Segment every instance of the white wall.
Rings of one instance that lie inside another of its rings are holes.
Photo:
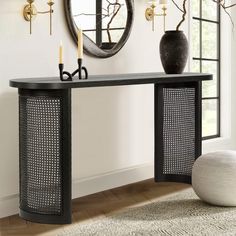
[[[153,85],[144,86],[130,86],[106,88],[94,88],[73,90],[72,101],[73,123],[73,196],[77,197],[114,187],[153,177]],[[53,37],[48,35],[48,16],[39,16],[33,24],[33,36],[29,35],[29,26],[23,19],[21,15],[24,0],[12,0],[10,1],[1,1],[0,6],[0,114],[0,217],[16,213],[18,202],[18,118],[17,97],[17,90],[8,86],[9,80],[13,78],[49,76],[55,76],[59,73],[57,68],[58,58],[58,45],[62,38],[65,48],[65,61],[68,71],[76,67],[76,46],[70,36],[65,20],[62,0],[57,1],[55,7]],[[86,56],[84,61],[90,74],[114,74],[140,72],[162,71],[158,49],[159,41],[162,34],[162,25],[161,18],[157,19],[156,33],[151,32],[151,24],[145,21],[144,12],[146,0],[135,0],[135,17],[134,26],[130,37],[124,48],[116,55],[109,59],[97,59]],[[176,10],[170,9],[169,14],[168,28],[172,30],[180,16]],[[42,9],[47,6],[44,1],[36,1],[37,6]],[[188,27],[187,22],[183,28],[188,35]],[[226,144],[222,143],[218,147],[224,148]],[[231,109],[235,114],[235,107]]]

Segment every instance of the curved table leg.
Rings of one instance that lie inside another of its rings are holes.
[[[71,223],[71,89],[59,90],[33,90],[19,89],[19,103],[20,143],[20,216],[29,221],[44,223],[60,224]]]
[[[155,181],[169,181],[191,183],[192,167],[194,162],[201,154],[202,129],[201,120],[201,111],[202,107],[201,102],[201,82],[188,82],[186,83],[181,83],[155,84]]]

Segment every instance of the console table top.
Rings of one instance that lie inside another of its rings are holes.
[[[90,75],[87,80],[81,80],[75,79],[74,81],[62,82],[59,77],[30,78],[20,79],[16,79],[10,80],[10,86],[23,89],[64,89],[77,88],[94,87],[115,86],[141,84],[150,84],[173,83],[194,82],[198,81],[207,80],[212,80],[213,78],[212,74],[194,73],[175,74],[155,73],[136,73],[132,74],[127,74],[105,75]]]

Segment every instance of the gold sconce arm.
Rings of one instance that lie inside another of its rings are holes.
[[[167,8],[165,4],[162,7],[162,13],[158,14],[155,11],[156,6],[153,2],[150,7],[148,7],[145,11],[145,17],[147,21],[152,21],[152,29],[154,32],[155,26],[155,17],[158,16],[163,16],[164,18],[164,31],[165,33],[166,23]]]
[[[27,0],[28,4],[24,6],[23,12],[23,16],[25,20],[30,22],[30,34],[32,34],[32,20],[36,17],[37,13],[37,10],[34,4],[33,5],[34,0]]]
[[[45,14],[50,13],[50,9],[49,11],[39,11],[36,13],[41,14]],[[53,13],[53,10],[52,11]]]
[[[49,8],[50,22],[50,35],[52,35],[52,15],[54,11],[53,12],[53,8],[54,2],[50,0],[49,1],[47,4],[48,4],[50,9]]]
[[[23,16],[25,20],[30,22],[30,34],[32,34],[32,20],[34,20],[38,14],[49,14],[50,18],[50,35],[52,35],[52,15],[54,11],[53,8],[54,2],[51,0],[47,3],[49,7],[49,10],[47,11],[38,11],[36,7],[33,3],[34,3],[34,0],[27,0],[28,4],[25,5],[23,11]]]

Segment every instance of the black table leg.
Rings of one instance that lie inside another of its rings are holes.
[[[201,135],[202,137],[201,112],[202,107],[201,102],[201,82],[189,82],[187,83],[181,83],[155,84],[155,181],[169,181],[191,183],[192,167],[195,161],[201,154]]]
[[[20,139],[20,216],[25,219],[30,221],[42,223],[62,224],[71,223],[71,89],[59,90],[35,90],[19,89],[19,107]]]

